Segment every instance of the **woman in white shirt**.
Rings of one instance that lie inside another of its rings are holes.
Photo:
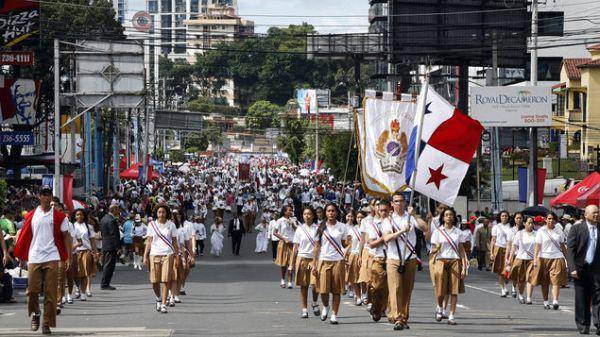
[[[132,236],[134,252],[134,269],[142,270],[142,265],[141,261],[142,255],[144,251],[144,239],[147,233],[147,226],[143,223],[139,214],[136,214],[134,221],[134,225],[132,231]]]
[[[194,216],[194,220],[196,240],[196,256],[204,256],[204,248],[205,246],[204,242],[206,239],[206,229],[204,224],[204,220],[205,219],[200,216]]]
[[[178,249],[180,253],[179,255],[175,257],[176,261],[174,265],[173,275],[174,275],[171,287],[171,295],[169,299],[169,306],[175,306],[175,303],[180,303],[179,295],[184,284],[188,273],[189,273],[189,265],[191,261],[190,246],[190,241],[189,229],[181,225],[181,213],[174,213],[173,221],[177,230],[177,239]],[[178,211],[182,213],[182,210]]]
[[[510,273],[515,264],[514,260],[516,255],[513,249],[516,236],[519,231],[524,229],[524,215],[520,212],[516,212],[513,216],[513,224],[507,234],[506,242],[505,265],[505,276],[509,276],[506,279],[512,282],[511,290],[511,294],[513,298],[517,298],[517,292],[518,286],[517,273]]]
[[[515,221],[516,225],[519,230],[514,236],[512,240],[512,247],[510,251],[512,257],[511,264],[507,265],[510,270],[510,279],[517,281],[518,299],[521,304],[532,304],[531,297],[533,288],[529,282],[529,278],[533,265],[534,250],[536,234],[534,230],[534,224],[533,220],[530,216],[526,221],[524,225],[519,224],[518,221]],[[527,290],[526,299],[523,297],[525,289]],[[517,219],[517,215],[523,215],[520,213],[515,214],[515,220]]]
[[[276,265],[280,266],[281,272],[281,279],[280,286],[285,289],[286,286],[285,280],[287,274],[287,288],[292,290],[293,286],[292,283],[293,265],[291,264],[292,260],[293,245],[292,241],[296,230],[296,220],[292,218],[293,214],[293,210],[292,206],[287,205],[282,208],[281,216],[277,221],[277,226],[272,234],[279,239],[279,242],[277,250],[277,256],[275,262]]]
[[[558,302],[559,298],[560,287],[567,284],[567,271],[565,258],[566,254],[565,237],[563,232],[559,229],[554,227],[559,218],[552,212],[546,216],[546,225],[538,230],[536,234],[534,258],[534,268],[536,271],[532,277],[532,286],[541,285],[543,300],[544,298],[544,308],[558,310],[559,306]],[[552,284],[552,292],[553,302],[551,306],[548,301],[549,288]]]
[[[273,235],[274,232],[277,226],[277,222],[274,218],[270,218],[269,220],[268,227],[267,236],[271,243],[272,257],[273,261],[275,261],[277,256],[277,251],[279,240],[278,238]]]
[[[311,268],[313,274],[316,278],[316,285],[318,293],[321,294],[321,300],[323,304],[323,308],[320,319],[325,322],[329,313],[329,294],[333,297],[330,324],[338,324],[337,316],[341,298],[341,294],[344,290],[345,276],[344,249],[349,243],[347,229],[346,225],[338,221],[339,211],[337,205],[330,203],[325,208],[325,213],[326,221],[320,224],[318,230],[314,256]]]
[[[348,231],[351,238],[350,246],[347,250],[348,259],[348,270],[346,282],[348,283],[352,290],[355,300],[355,305],[360,306],[363,304],[361,284],[358,282],[360,274],[360,269],[364,244],[363,241],[363,236],[360,227],[361,222],[365,217],[365,213],[359,211],[356,215],[356,222],[348,224]]]
[[[224,237],[223,232],[224,232],[224,228],[221,217],[215,217],[215,223],[211,227],[211,251],[210,253],[216,257],[220,257],[223,247],[223,241]]]
[[[311,263],[313,259],[315,246],[316,245],[318,225],[315,223],[316,215],[315,211],[309,206],[305,206],[303,210],[303,217],[304,223],[297,227],[293,239],[293,255],[292,264],[295,268],[296,273],[295,278],[295,284],[300,287],[300,296],[302,308],[301,318],[308,318],[308,288],[313,285],[312,292],[312,310],[317,317],[320,313],[319,306],[317,302],[318,296],[315,286],[316,280],[311,274]]]
[[[256,232],[257,232],[256,241],[256,245],[255,252],[260,254],[266,252],[268,248],[268,240],[267,236],[268,228],[268,224],[266,219],[262,218],[260,222],[255,228]]]
[[[464,237],[458,227],[456,213],[453,208],[449,208],[442,213],[439,220],[442,225],[435,230],[431,236],[432,252],[435,256],[434,263],[432,267],[435,286],[435,293],[437,306],[436,313],[436,321],[440,322],[443,317],[443,303],[446,295],[450,294],[450,312],[448,318],[448,325],[457,325],[454,317],[457,303],[457,296],[461,291],[460,287],[461,281],[466,277],[468,265],[468,260],[464,248]]]
[[[150,278],[156,298],[156,310],[167,314],[167,304],[168,292],[171,287],[173,279],[173,269],[177,263],[175,257],[180,255],[177,239],[177,230],[174,223],[168,219],[172,216],[169,206],[163,204],[156,207],[156,220],[149,223],[147,235],[147,242],[144,255],[144,264],[150,268]]]
[[[492,237],[490,247],[492,247],[491,259],[492,261],[492,269],[494,273],[498,275],[498,281],[501,291],[500,293],[501,297],[507,297],[508,291],[506,288],[508,281],[505,275],[505,269],[507,236],[508,236],[511,227],[510,222],[510,214],[506,211],[502,211],[499,215],[500,222],[493,227],[491,235]]]
[[[87,298],[86,293],[92,274],[96,247],[93,235],[93,228],[87,224],[87,215],[85,211],[81,209],[75,210],[74,236],[76,243],[73,247],[75,254],[75,260],[77,264],[75,278],[79,281],[80,293],[80,299],[85,302]]]

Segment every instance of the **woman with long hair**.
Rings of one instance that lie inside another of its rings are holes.
[[[142,221],[140,214],[136,214],[134,218],[134,224],[132,232],[133,241],[134,259],[134,269],[142,270],[142,265],[141,261],[144,250],[144,239],[147,233],[147,226]]]
[[[156,220],[149,223],[147,235],[147,242],[144,255],[144,264],[150,268],[150,279],[156,299],[156,310],[163,313],[167,313],[167,307],[168,293],[173,281],[173,270],[175,267],[175,257],[180,255],[179,246],[177,240],[177,229],[174,223],[170,220],[171,216],[171,210],[166,204],[158,205],[155,211]]]
[[[431,236],[432,251],[435,255],[434,263],[432,267],[435,286],[436,307],[436,321],[440,322],[443,317],[443,303],[447,294],[450,295],[450,311],[448,317],[448,325],[456,325],[455,314],[458,294],[465,291],[460,286],[462,281],[466,277],[468,265],[468,260],[463,246],[464,238],[460,230],[457,226],[457,219],[455,210],[452,208],[447,208],[440,216],[439,221],[441,225]]]
[[[511,295],[513,298],[517,298],[518,288],[518,284],[515,273],[511,273],[511,270],[514,265],[515,252],[513,252],[514,242],[516,238],[516,235],[519,231],[524,229],[524,215],[520,212],[516,212],[513,216],[513,222],[509,231],[507,234],[507,240],[505,258],[505,276],[507,276],[507,280],[511,281]]]
[[[348,244],[349,240],[346,225],[338,221],[339,211],[336,204],[330,203],[325,206],[325,213],[326,221],[322,222],[319,226],[312,264],[312,272],[316,279],[317,290],[321,297],[323,308],[321,312],[321,320],[325,321],[329,314],[329,295],[332,294],[332,307],[330,321],[331,324],[338,324],[337,316],[344,287],[345,279],[344,249]]]
[[[501,292],[500,293],[500,297],[507,297],[508,291],[506,288],[508,281],[505,274],[505,270],[507,239],[511,229],[510,218],[510,214],[506,211],[501,211],[498,217],[499,221],[492,229],[492,237],[490,246],[492,247],[492,252],[491,256],[492,264],[492,269],[495,274],[497,274]]]
[[[317,302],[318,296],[315,286],[316,280],[311,273],[311,263],[313,259],[316,243],[318,226],[315,221],[316,219],[316,212],[309,206],[305,206],[302,213],[304,223],[298,226],[293,237],[293,254],[292,265],[295,266],[295,284],[300,287],[300,296],[302,309],[301,318],[308,318],[308,289],[312,285],[312,306],[313,312],[317,317],[320,313],[319,306]]]
[[[529,279],[533,266],[534,251],[536,234],[534,230],[534,223],[532,218],[528,217],[523,226],[522,222],[516,221],[516,227],[520,228],[512,240],[512,247],[510,251],[512,256],[511,261],[509,278],[517,282],[518,299],[521,304],[532,304],[531,298],[533,289]],[[515,215],[515,220],[522,214],[520,212]],[[526,297],[523,295],[526,289]]]
[[[533,276],[532,283],[533,286],[541,285],[542,294],[544,302],[544,308],[558,310],[559,304],[560,287],[567,284],[566,249],[565,243],[566,239],[564,234],[560,229],[555,227],[557,217],[553,212],[546,214],[546,225],[538,230],[536,234],[534,257],[534,266],[537,276]],[[552,306],[548,302],[550,284],[552,287]]]
[[[80,292],[79,296],[82,301],[86,301],[87,297],[86,292],[91,279],[93,270],[94,258],[96,251],[95,240],[93,234],[93,227],[88,224],[88,217],[86,211],[82,209],[79,209],[74,212],[74,238],[77,242],[73,247],[75,254],[75,260],[77,264],[75,278],[79,285]]]
[[[347,251],[348,257],[348,269],[346,281],[349,286],[354,297],[356,306],[361,306],[363,303],[361,286],[358,281],[359,278],[363,247],[364,245],[360,225],[361,221],[365,218],[365,212],[358,212],[356,215],[356,221],[347,225],[348,231],[351,238],[350,247]]]
[[[280,217],[277,221],[277,225],[272,234],[279,239],[279,242],[277,250],[277,256],[275,262],[276,265],[280,266],[281,272],[281,280],[280,284],[281,288],[286,288],[286,274],[287,276],[287,288],[292,290],[293,286],[292,281],[293,267],[292,263],[293,239],[296,228],[296,220],[292,218],[293,216],[293,209],[291,205],[286,205],[281,209]]]

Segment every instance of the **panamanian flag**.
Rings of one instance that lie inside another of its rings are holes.
[[[478,146],[483,129],[479,122],[462,113],[438,94],[429,84],[425,83],[422,88],[418,102],[415,123],[411,133],[406,165],[407,165],[405,177],[407,184],[416,191],[446,205],[453,205],[470,163]],[[419,129],[421,133],[421,140],[419,144],[418,157],[415,161]],[[414,178],[414,184],[410,180]]]

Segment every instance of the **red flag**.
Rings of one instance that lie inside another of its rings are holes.
[[[542,205],[544,198],[544,189],[546,177],[546,169],[542,168],[538,168],[537,171],[537,183],[538,203]]]
[[[74,210],[73,199],[72,200],[73,194],[73,176],[69,174],[65,174],[62,178],[63,178],[63,190],[62,188],[63,194],[63,202],[70,213]]]

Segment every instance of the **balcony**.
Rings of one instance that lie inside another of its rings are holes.
[[[568,118],[569,122],[583,122],[583,115],[581,109],[569,109],[568,112]]]

